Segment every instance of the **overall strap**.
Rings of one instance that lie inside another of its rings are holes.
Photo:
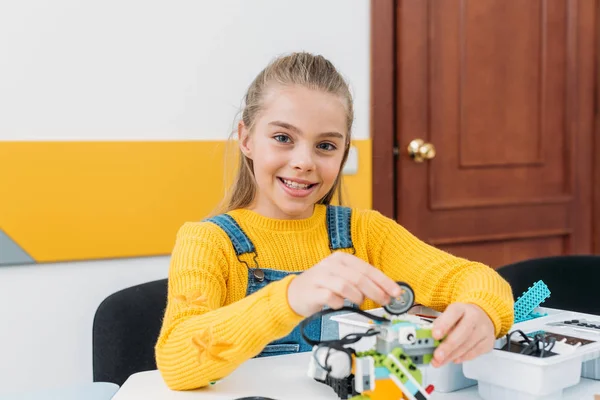
[[[328,205],[326,214],[327,222],[327,228],[329,239],[329,245],[331,250],[348,249],[354,250],[351,234],[351,209],[348,207]]]
[[[233,217],[227,214],[221,214],[216,216],[206,219],[204,221],[213,223],[220,227],[228,236],[235,250],[237,256],[248,253],[255,253],[255,247],[251,241],[238,224]]]

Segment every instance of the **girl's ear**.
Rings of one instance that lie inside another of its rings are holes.
[[[240,149],[247,158],[252,159],[252,143],[250,139],[249,131],[243,122],[244,121],[240,121],[238,125],[238,137]]]

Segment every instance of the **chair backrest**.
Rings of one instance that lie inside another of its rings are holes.
[[[600,255],[567,255],[526,260],[498,268],[497,272],[511,284],[515,300],[537,281],[542,280],[548,287],[551,293],[550,298],[543,303],[542,307],[565,309],[580,312],[600,315],[600,297],[597,292],[600,287]]]
[[[127,288],[113,294],[106,298],[99,306],[94,317],[93,328],[93,382],[111,382],[121,386],[130,375],[139,372],[156,369],[154,346],[159,334],[167,299],[167,279],[162,279]]]

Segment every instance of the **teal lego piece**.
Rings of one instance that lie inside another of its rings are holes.
[[[533,312],[529,314],[530,319],[538,318],[543,317],[548,315],[548,313]]]
[[[539,307],[546,299],[550,297],[550,291],[543,281],[538,281],[517,299],[514,305],[514,322],[517,323],[532,319],[537,317],[531,314],[535,308]],[[543,316],[541,314],[537,316]]]
[[[546,313],[532,312],[521,320],[522,321],[515,321],[518,322],[522,322],[538,318],[543,317],[549,315]]]
[[[375,370],[375,378],[378,379],[384,379],[388,378],[390,373],[388,369],[385,367],[376,367]]]
[[[531,332],[530,332],[526,334],[528,337],[535,337],[535,335],[540,334],[544,335],[547,333],[543,330],[539,330]]]

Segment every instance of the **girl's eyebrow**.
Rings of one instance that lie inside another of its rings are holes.
[[[299,135],[303,134],[301,130],[298,128],[288,123],[281,121],[273,121],[268,124],[269,125],[275,126],[287,129]],[[319,134],[320,137],[334,137],[342,139],[344,139],[344,135],[338,132],[332,131],[334,132],[324,132]]]

